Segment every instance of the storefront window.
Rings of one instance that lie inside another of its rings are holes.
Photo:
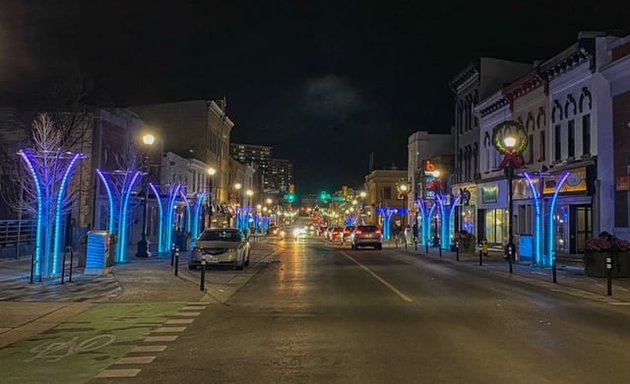
[[[556,247],[555,251],[558,253],[569,253],[569,206],[561,206],[556,209],[554,218],[555,232],[555,239]]]
[[[476,219],[475,214],[476,210],[474,206],[463,206],[461,210],[461,222],[460,229],[472,234],[476,235],[475,227]]]
[[[503,244],[507,235],[507,211],[503,209],[492,209],[486,211],[485,222],[485,230],[486,240],[491,244]]]

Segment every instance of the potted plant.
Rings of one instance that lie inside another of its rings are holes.
[[[600,238],[588,239],[585,244],[585,252],[583,260],[584,262],[585,272],[587,276],[596,277],[606,277],[606,258],[609,257],[612,250],[612,242],[600,235]]]
[[[613,273],[615,277],[630,277],[630,242],[622,239],[615,238],[612,243],[613,253]]]
[[[454,241],[458,243],[461,252],[468,253],[475,253],[475,236],[470,233],[464,230],[462,230],[454,233]]]
[[[613,277],[626,277],[630,276],[630,242],[625,240],[616,238],[615,236],[607,232],[602,232],[597,239],[590,239],[586,241],[585,247],[586,249],[584,259],[585,272],[588,276],[597,277],[607,277],[606,259],[611,257],[612,265],[612,273]]]

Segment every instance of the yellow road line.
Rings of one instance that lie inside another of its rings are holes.
[[[413,300],[412,298],[406,295],[393,286],[375,273],[366,266],[361,263],[345,252],[339,252],[343,255],[355,263],[364,270],[381,283],[388,288],[397,295],[403,300],[407,302],[412,302]]]

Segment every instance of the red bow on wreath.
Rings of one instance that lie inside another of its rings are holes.
[[[502,169],[506,167],[510,164],[511,164],[516,168],[520,168],[524,163],[524,159],[518,152],[514,151],[512,152],[506,152],[502,161],[498,167]]]

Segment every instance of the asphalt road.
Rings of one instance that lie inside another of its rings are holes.
[[[224,303],[210,303],[187,329],[150,363],[141,367],[142,372],[133,379],[93,379],[93,383],[513,383],[630,383],[630,307],[617,307],[522,284],[503,276],[435,260],[397,253],[393,250],[373,251],[333,247],[319,240],[309,240],[296,243],[288,242],[277,256],[280,262],[269,264]]]

